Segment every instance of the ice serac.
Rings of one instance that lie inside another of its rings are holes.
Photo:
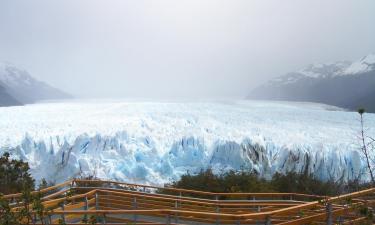
[[[275,172],[284,173],[290,171],[302,172],[307,171],[323,180],[334,179],[340,179],[349,180],[359,178],[365,179],[361,157],[357,151],[339,151],[333,146],[326,146],[320,151],[315,151],[309,146],[296,146],[292,148],[286,148],[282,146],[277,146],[271,141],[263,141],[259,142],[248,138],[239,143],[227,140],[219,140],[212,146],[205,145],[203,139],[198,139],[194,137],[183,137],[178,141],[172,144],[165,154],[160,154],[159,150],[154,147],[152,138],[146,136],[135,149],[133,140],[123,133],[119,133],[113,136],[106,136],[96,135],[92,137],[85,135],[81,135],[71,144],[65,141],[59,144],[51,139],[51,143],[37,142],[28,137],[12,151],[14,156],[29,162],[34,176],[38,180],[45,178],[52,181],[59,182],[74,177],[94,175],[100,178],[145,183],[161,184],[175,180],[185,173],[196,173],[203,169],[211,168],[217,173],[222,173],[229,170],[242,171],[253,171],[266,178],[270,178]]]
[[[45,103],[14,107],[0,108],[0,152],[10,151],[11,155],[29,162],[34,177],[38,180],[42,178],[58,182],[74,177],[94,175],[100,178],[134,182],[160,184],[178,179],[182,174],[198,172],[203,169],[211,168],[217,173],[233,170],[253,171],[268,179],[276,172],[284,173],[290,171],[302,172],[307,171],[322,179],[348,180],[357,178],[368,179],[364,169],[364,163],[359,152],[360,144],[357,138],[359,126],[357,113],[344,111],[332,106],[308,103],[275,102],[263,101],[228,101],[221,102],[128,102],[124,101],[104,102],[97,101]],[[365,118],[368,135],[375,137],[375,114],[366,113]]]

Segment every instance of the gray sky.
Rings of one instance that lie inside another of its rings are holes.
[[[173,0],[17,0],[0,0],[0,61],[8,61],[25,68],[35,77],[80,97],[134,97],[157,98],[180,97],[244,97],[251,88],[272,77],[298,69],[309,63],[359,58],[375,50],[375,0],[369,0],[237,0],[189,0],[183,1]]]

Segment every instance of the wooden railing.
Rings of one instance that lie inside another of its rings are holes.
[[[156,186],[132,184],[112,181],[88,180],[73,180],[41,190],[40,193],[49,193],[43,197],[43,205],[48,208],[46,220],[46,224],[57,224],[63,220],[67,224],[79,224],[91,217],[97,219],[97,224],[190,224],[194,223],[205,224],[280,224],[284,225],[305,224],[359,224],[364,221],[371,220],[372,208],[375,204],[375,188],[334,197],[329,197],[291,193],[216,193]],[[19,194],[3,196],[9,200],[22,197]],[[14,211],[17,211],[20,207],[17,201],[12,205]]]
[[[146,192],[156,192],[158,191],[169,192],[169,194],[182,196],[186,195],[189,196],[193,195],[194,196],[198,196],[215,199],[219,199],[221,197],[226,197],[249,198],[273,198],[296,199],[320,199],[325,198],[325,196],[311,195],[307,194],[295,193],[218,193],[201,191],[186,189],[177,188],[161,187],[149,185],[136,184],[120,182],[115,181],[97,180],[74,180],[73,182],[80,185],[91,184],[88,186],[93,186],[98,185],[102,186],[107,184],[108,185],[112,185],[125,188],[130,189]]]

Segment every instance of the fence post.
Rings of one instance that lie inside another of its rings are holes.
[[[61,218],[64,224],[65,222],[66,224],[65,215],[65,206],[66,200],[64,200],[62,206],[61,206],[63,213],[61,216]]]
[[[85,196],[85,201],[84,210],[87,211],[89,209],[88,200],[87,196]],[[89,219],[88,218],[88,216],[86,213],[84,216],[85,220]]]
[[[18,205],[18,203],[15,197],[13,197],[12,200],[13,204]]]
[[[136,210],[137,208],[137,199],[138,198],[134,197],[133,202],[133,209]],[[133,222],[135,222],[136,224],[138,217],[137,219],[138,215],[135,213],[133,216]]]
[[[181,200],[182,196],[182,192],[179,192],[179,194],[180,200]],[[180,201],[179,204],[180,207],[182,207],[182,202]]]
[[[333,220],[332,211],[332,203],[327,203],[326,208],[327,222],[326,220],[327,224],[328,225],[332,225]]]
[[[102,225],[105,225],[106,223],[106,214],[103,214],[102,221]]]
[[[219,213],[220,211],[220,207],[217,201],[216,209],[216,213]],[[216,221],[216,223],[217,225],[221,223],[220,222],[219,216]],[[218,201],[219,200],[219,196],[217,195],[215,195],[215,200]]]
[[[338,223],[340,225],[344,224],[344,217],[342,216],[340,216],[338,220],[339,220]]]
[[[272,216],[267,216],[266,219],[266,223],[264,224],[268,225],[271,225],[272,224],[271,217]]]
[[[166,217],[166,224],[169,225],[170,225],[170,217],[169,213]]]
[[[88,202],[88,198],[89,197],[85,196],[85,204],[84,209],[87,210],[88,210],[89,207]]]
[[[96,191],[95,196],[95,209],[98,210],[99,208],[99,201],[98,194]]]
[[[220,207],[218,203],[217,202],[216,209],[216,213],[220,213]],[[218,216],[216,220],[216,225],[219,225],[220,224],[220,220]]]
[[[255,205],[255,209],[259,212],[261,211],[261,209],[260,205],[256,206]],[[256,199],[254,195],[253,197],[253,201],[255,204]]]
[[[258,206],[254,205],[253,207],[252,205],[252,208],[259,212],[261,211],[260,206]],[[252,198],[253,203],[255,203],[256,199],[256,198],[254,195]]]
[[[175,212],[175,222],[177,225],[178,221],[178,212]],[[178,202],[176,199],[175,204],[175,208],[177,211],[178,207]]]

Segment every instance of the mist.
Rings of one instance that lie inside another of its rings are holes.
[[[242,98],[253,88],[271,78],[303,67],[307,64],[343,60],[354,60],[375,51],[375,0],[331,0],[303,1],[289,0],[260,1],[207,0],[187,1],[165,0],[152,1],[138,0],[131,1],[67,0],[18,0],[1,0],[0,5],[0,61],[8,61],[26,69],[35,77],[67,92],[77,97],[90,98],[204,98],[226,97]]]

